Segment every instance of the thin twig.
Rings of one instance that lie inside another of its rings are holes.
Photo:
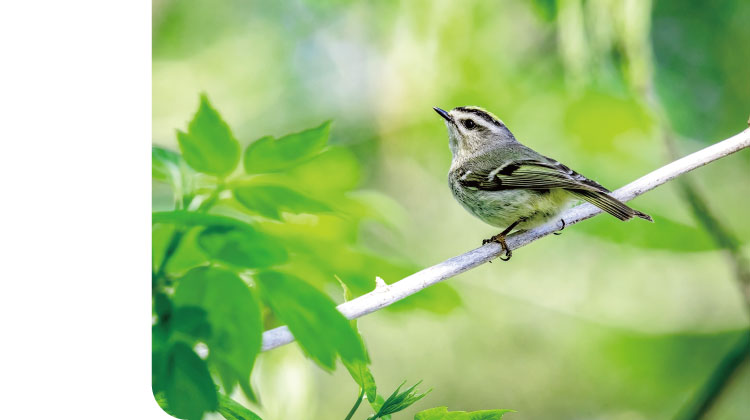
[[[350,319],[354,319],[381,309],[439,282],[474,268],[499,256],[502,251],[498,243],[490,243],[466,253],[452,258],[411,275],[386,287],[382,287],[338,306],[343,315]],[[613,196],[623,201],[628,201],[685,173],[750,146],[750,128],[738,134],[666,165],[613,192]],[[559,230],[559,222],[555,221],[525,232],[517,233],[508,237],[506,241],[509,249],[517,249],[549,234]],[[283,326],[263,332],[263,350],[269,350],[294,341],[287,327]],[[561,216],[567,227],[601,213],[601,209],[586,203],[564,212]]]

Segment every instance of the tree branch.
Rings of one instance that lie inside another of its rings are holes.
[[[338,306],[339,311],[349,319],[354,319],[379,310],[441,281],[465,272],[497,257],[502,251],[498,243],[490,243],[422,270],[392,284],[378,287],[373,291]],[[750,146],[750,128],[741,133],[670,163],[644,176],[613,192],[612,195],[622,201],[626,202],[683,174]],[[560,229],[559,223],[554,221],[528,231],[510,235],[506,241],[509,248],[515,250]],[[262,350],[269,350],[291,342],[295,339],[286,326],[264,331]],[[600,209],[588,203],[584,203],[565,212],[559,217],[565,221],[566,226],[572,225],[601,213]]]

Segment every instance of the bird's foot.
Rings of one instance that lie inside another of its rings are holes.
[[[505,240],[505,234],[501,233],[493,236],[491,238],[483,240],[483,245],[488,243],[495,242],[500,244],[505,254],[498,257],[503,261],[507,261],[511,258],[512,252],[509,248]]]
[[[555,235],[561,235],[563,230],[565,229],[566,223],[564,219],[560,219],[560,221],[562,224],[562,226],[559,231],[555,232],[552,233]]]

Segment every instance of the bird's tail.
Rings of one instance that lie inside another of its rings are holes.
[[[648,215],[637,210],[631,208],[622,202],[603,192],[584,190],[568,190],[574,195],[594,205],[621,220],[628,220],[634,217],[638,217],[653,222],[653,219]]]

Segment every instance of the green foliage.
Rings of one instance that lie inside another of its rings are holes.
[[[164,378],[164,394],[170,411],[175,417],[191,420],[200,420],[204,412],[217,410],[218,406],[217,392],[205,362],[185,343],[178,342],[171,347],[166,355]]]
[[[249,174],[255,174],[280,171],[294,167],[322,151],[327,143],[330,126],[330,122],[326,122],[317,127],[297,133],[287,135],[277,139],[267,136],[253,142],[246,150],[244,156],[244,163],[245,171]]]
[[[471,412],[457,411],[449,412],[446,407],[437,407],[419,412],[415,416],[415,420],[499,420],[505,415],[503,414],[514,411],[505,409],[501,410],[483,410]]]
[[[198,244],[210,257],[216,260],[239,267],[248,268],[264,268],[283,263],[288,257],[284,247],[273,238],[247,227],[242,228],[218,226],[204,229],[198,236]]]
[[[260,307],[250,288],[233,272],[223,269],[211,267],[199,267],[190,271],[178,281],[173,300],[178,307],[199,307],[205,312],[212,331],[206,342],[210,350],[207,361],[215,370],[221,379],[224,391],[229,394],[237,383],[248,382],[255,359],[260,350],[261,344],[262,325]]]
[[[177,130],[177,137],[183,157],[190,166],[197,171],[211,175],[225,176],[232,172],[238,164],[240,156],[240,148],[239,144],[232,134],[227,124],[210,104],[206,95],[202,95],[199,108],[189,125],[187,132]]]
[[[312,286],[299,279],[287,274],[276,272],[263,272],[254,277],[260,288],[261,294],[278,318],[287,325],[307,355],[317,362],[321,367],[332,370],[335,366],[337,355],[340,355],[344,362],[353,364],[369,362],[360,338],[347,319],[337,310],[334,302],[328,297]]]
[[[226,420],[263,420],[259,416],[245,407],[225,395],[219,394],[219,406],[218,411]]]
[[[390,415],[403,410],[407,408],[427,395],[431,390],[421,394],[415,389],[422,381],[418,382],[404,391],[403,392],[399,392],[401,388],[407,381],[403,381],[397,388],[382,404],[376,404],[379,405],[376,413],[367,419],[370,420],[383,419]]]
[[[391,415],[406,408],[427,395],[418,393],[415,385],[400,393],[400,385],[387,400],[377,394],[376,380],[369,368],[369,358],[355,321],[349,321],[337,310],[336,303],[312,284],[297,277],[292,273],[323,277],[327,283],[337,279],[345,291],[345,300],[353,297],[346,283],[331,274],[339,272],[359,293],[371,290],[375,273],[397,279],[417,270],[411,264],[393,262],[356,245],[360,224],[366,219],[392,228],[396,225],[376,207],[392,213],[394,205],[376,194],[348,194],[357,185],[359,166],[352,153],[341,147],[326,147],[330,123],[274,140],[268,136],[249,145],[244,154],[245,173],[229,178],[239,161],[239,145],[226,124],[204,95],[187,132],[177,132],[182,155],[160,148],[152,149],[153,180],[168,183],[175,193],[175,210],[152,213],[153,237],[153,389],[164,410],[179,418],[198,419],[206,412],[216,411],[229,420],[260,418],[227,396],[238,385],[250,400],[257,401],[249,379],[261,346],[264,313],[268,324],[279,321],[287,325],[303,351],[323,369],[333,370],[339,357],[360,389],[359,397],[348,418],[355,413],[365,395],[376,413],[370,418],[390,420]],[[446,313],[461,302],[454,290],[446,286],[432,288],[396,306],[400,310],[422,306],[438,313]],[[215,177],[201,180],[201,189],[193,189],[192,169]],[[194,352],[196,346],[208,347],[205,361]],[[226,189],[232,190],[229,199],[220,194]],[[245,283],[244,276],[252,277],[251,284]]]
[[[160,212],[152,214],[152,223],[166,223],[188,228],[195,227],[201,227],[195,242],[207,258],[212,259],[241,268],[265,268],[285,262],[287,258],[287,253],[283,244],[275,238],[259,231],[249,224],[232,218],[217,215],[184,211]]]
[[[281,220],[282,212],[303,213],[319,213],[333,210],[327,205],[288,188],[274,185],[250,185],[235,188],[233,191],[236,200],[251,211],[272,219]]]
[[[282,269],[328,292],[337,273],[356,295],[372,290],[375,274],[392,282],[420,267],[459,253],[491,232],[457,208],[443,182],[450,159],[444,130],[430,106],[483,105],[500,116],[521,141],[613,189],[667,162],[658,125],[641,95],[653,85],[675,131],[696,140],[675,139],[681,155],[745,128],[750,85],[747,81],[749,1],[719,0],[706,9],[694,1],[623,2],[539,0],[498,4],[474,0],[446,9],[446,2],[363,2],[319,1],[204,4],[190,1],[157,3],[154,9],[154,138],[158,144],[172,145],[175,115],[191,116],[195,91],[210,86],[222,95],[210,98],[235,107],[232,130],[243,145],[267,132],[282,137],[284,127],[309,127],[334,116],[335,146],[328,145],[286,169],[251,174],[234,169],[226,183],[228,190],[247,183],[281,186],[331,207],[334,211],[279,209],[277,219],[243,206],[236,195],[222,194],[208,213],[227,215],[280,242],[288,253]],[[386,327],[371,330],[378,335],[408,319],[409,328],[482,335],[480,342],[426,355],[422,333],[399,337],[401,357],[414,358],[408,369],[434,369],[436,359],[464,363],[477,371],[439,375],[450,408],[472,400],[474,406],[495,401],[505,387],[517,387],[510,397],[531,418],[613,417],[627,412],[642,418],[669,418],[722,356],[720,343],[708,340],[697,354],[694,342],[673,341],[672,332],[714,331],[746,324],[726,276],[731,273],[707,236],[691,224],[688,210],[667,187],[642,196],[633,206],[655,216],[656,223],[620,223],[605,215],[572,227],[558,239],[528,247],[511,266],[488,265],[388,308],[392,311],[422,309],[438,313],[449,311],[461,302],[452,286],[460,287],[471,316],[493,322],[456,323],[454,317],[436,323],[431,312],[377,316]],[[156,282],[154,309],[159,322],[169,314],[172,288],[189,268],[211,264],[252,276],[251,271],[209,256],[197,241],[205,227],[158,223],[154,225],[154,263],[157,273],[175,231],[185,231]],[[690,174],[710,199],[712,209],[745,243],[750,236],[746,151]],[[393,196],[410,210],[400,224],[369,211],[380,208],[370,201],[361,209],[342,198],[354,198],[358,185],[371,185]],[[719,418],[745,418],[747,375],[739,376],[712,416]],[[191,208],[212,192],[214,178],[196,174],[183,162],[183,176],[203,189],[175,191],[176,209]],[[649,331],[648,338],[605,346],[595,338],[600,331]],[[347,389],[338,396],[328,393],[312,417],[326,418],[353,394]],[[188,311],[177,330],[205,334],[199,313]],[[167,179],[157,171],[154,198],[168,203]],[[634,246],[626,252],[600,252],[601,240]],[[404,364],[381,364],[374,376],[401,374]],[[365,230],[364,220],[378,219],[379,226],[392,222],[396,229]],[[263,305],[265,326],[276,326],[280,321]],[[393,250],[406,250],[418,267]],[[675,345],[653,345],[661,336]],[[266,401],[288,397],[266,395]],[[528,363],[541,367],[529,373]]]

